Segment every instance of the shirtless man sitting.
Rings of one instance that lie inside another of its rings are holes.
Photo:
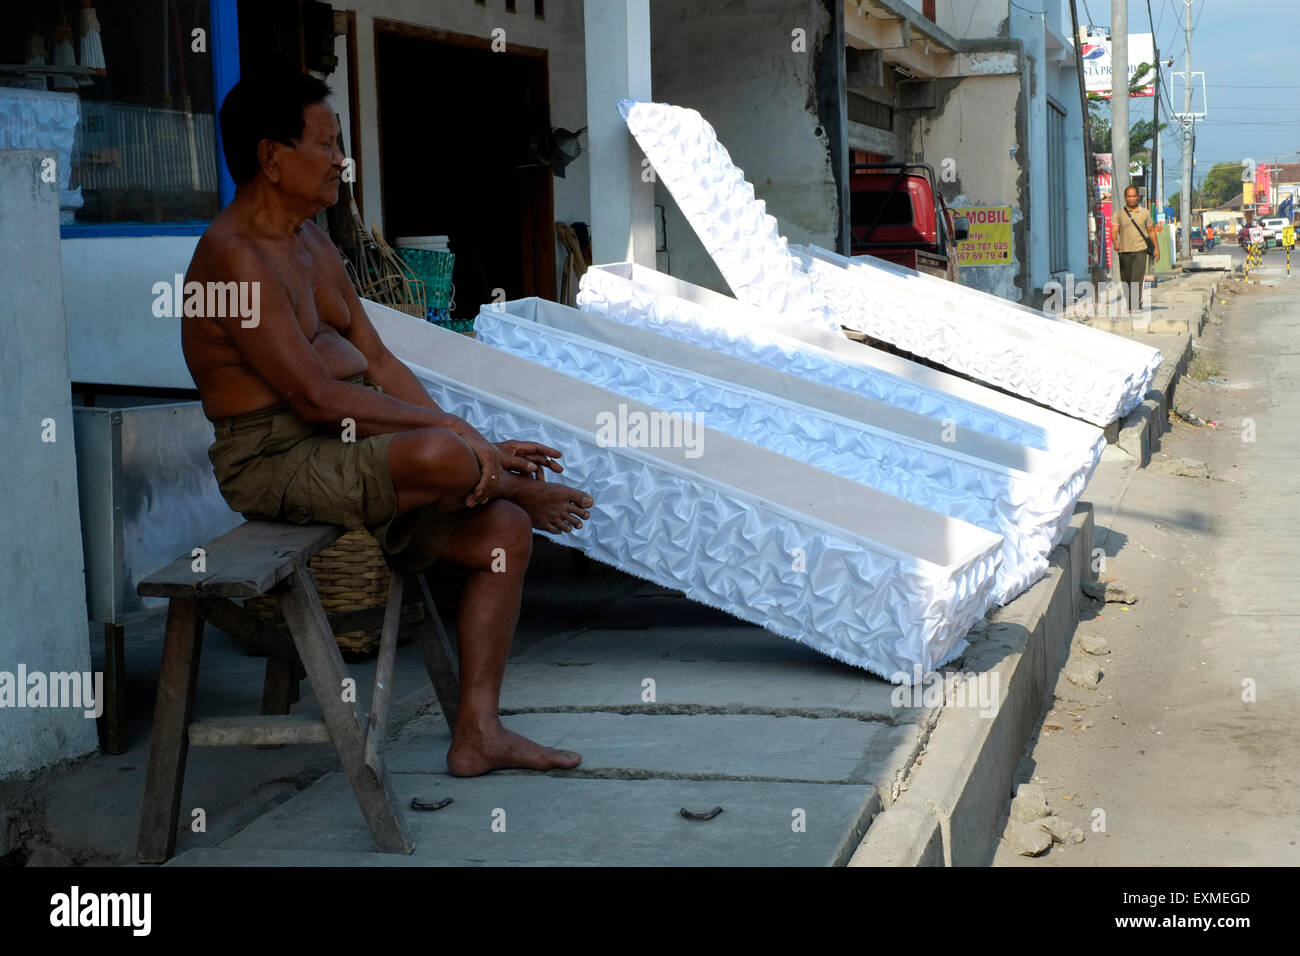
[[[468,423],[439,409],[409,369],[388,351],[368,319],[337,250],[310,218],[337,201],[344,159],[336,147],[338,128],[325,84],[305,74],[267,79],[245,78],[231,90],[220,112],[223,149],[237,189],[233,201],[216,216],[198,244],[185,281],[256,283],[258,315],[183,319],[182,350],[218,439],[208,451],[223,495],[232,508],[248,517],[299,522],[316,521],[370,530],[396,565],[414,573],[440,558],[469,570],[458,619],[461,693],[459,715],[446,761],[453,775],[470,776],[508,767],[542,770],[577,766],[579,754],[545,747],[503,728],[497,711],[503,673],[518,614],[533,528],[559,533],[581,528],[592,502],[590,495],[542,478],[543,468],[559,473],[558,450],[525,440],[491,443]]]

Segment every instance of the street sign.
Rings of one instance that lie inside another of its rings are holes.
[[[1282,242],[1284,246],[1289,248],[1295,244],[1295,230],[1294,226],[1289,225],[1284,228],[1282,234]]]

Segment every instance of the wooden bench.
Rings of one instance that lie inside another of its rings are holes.
[[[333,742],[379,851],[409,854],[414,849],[383,765],[382,748],[386,731],[403,594],[415,586],[426,611],[415,637],[449,726],[455,723],[459,690],[456,658],[423,576],[393,571],[383,621],[370,719],[363,723],[354,703],[343,700],[344,662],[319,599],[308,562],[344,532],[336,526],[249,521],[205,545],[205,570],[194,571],[194,558],[185,555],[139,582],[138,594],[170,599],[148,761],[137,856],[140,862],[165,862],[174,851],[188,746],[275,745]],[[245,645],[268,656],[260,716],[193,720],[194,700],[205,619],[240,639]],[[233,601],[274,594],[284,617],[290,637]],[[320,720],[289,714],[303,676],[310,681],[324,717]]]

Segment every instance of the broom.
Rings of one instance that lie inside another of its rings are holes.
[[[80,15],[79,30],[80,42],[79,46],[81,65],[91,68],[97,76],[106,76],[106,65],[99,24],[96,12],[92,6],[92,0],[83,0]]]

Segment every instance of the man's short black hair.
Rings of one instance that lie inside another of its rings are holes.
[[[289,145],[301,137],[305,127],[304,111],[307,106],[324,101],[332,92],[325,82],[309,74],[288,72],[267,72],[242,77],[228,93],[219,113],[224,155],[232,178],[237,185],[250,180],[261,170],[257,147],[263,138]]]

